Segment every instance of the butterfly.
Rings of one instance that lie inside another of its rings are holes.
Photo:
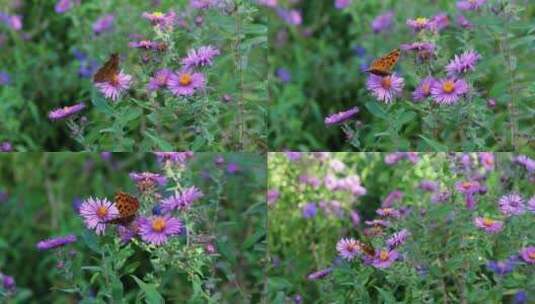
[[[361,235],[358,231],[355,231],[355,232],[357,236],[357,241],[356,241],[361,249],[366,255],[370,257],[374,257],[376,252],[375,249],[371,243],[366,237],[362,236]]]
[[[138,210],[140,205],[138,199],[131,195],[124,192],[120,191],[116,193],[114,200],[116,206],[119,212],[119,217],[113,219],[105,222],[111,224],[119,224],[125,226],[133,222],[137,215]]]
[[[399,59],[401,54],[399,49],[395,49],[384,56],[379,58],[372,62],[370,67],[365,71],[379,76],[386,76],[390,75],[393,68]]]
[[[96,83],[108,82],[112,82],[116,81],[116,78],[119,73],[119,56],[117,53],[113,53],[105,64],[97,71],[93,77],[93,81]]]

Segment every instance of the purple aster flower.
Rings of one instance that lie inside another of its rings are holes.
[[[302,153],[300,152],[292,152],[290,151],[285,153],[288,159],[288,160],[292,161],[296,161],[302,158]]]
[[[479,9],[479,8],[485,4],[486,0],[462,0],[457,2],[457,8],[460,10],[468,11],[469,10],[471,11]]]
[[[535,214],[535,196],[532,196],[528,202],[527,203],[527,210],[530,211],[530,212]]]
[[[0,71],[0,86],[6,85],[10,84],[10,78],[9,74],[5,71]]]
[[[396,95],[400,95],[404,85],[404,79],[393,74],[385,77],[370,74],[367,82],[367,88],[378,100],[386,103],[390,103]]]
[[[324,269],[311,273],[308,276],[307,274],[307,279],[311,281],[322,279],[329,275],[333,270],[331,267],[327,267],[329,268]]]
[[[292,78],[291,74],[289,70],[285,68],[277,68],[275,72],[276,77],[280,79],[282,83],[288,83],[290,82]]]
[[[331,191],[339,189],[338,188],[338,180],[336,176],[332,174],[327,174],[324,178],[324,184],[327,189]]]
[[[399,254],[397,251],[393,250],[388,250],[384,249],[379,251],[378,251],[371,262],[371,263],[374,267],[382,269],[390,267],[395,260],[399,258]]]
[[[374,219],[376,220],[366,221],[364,223],[369,226],[384,227],[388,227],[392,224],[390,222],[385,220],[379,219]]]
[[[420,82],[413,93],[412,92],[413,100],[417,102],[425,99],[431,95],[431,89],[435,83],[437,81],[431,76],[429,76],[420,81]]]
[[[432,17],[430,21],[432,29],[436,31],[440,31],[445,28],[449,25],[449,18],[447,14],[445,13],[440,13]]]
[[[520,290],[514,294],[513,304],[528,304],[527,297],[527,295],[525,291],[524,290]]]
[[[193,186],[183,190],[179,194],[178,192],[162,201],[161,206],[164,212],[169,212],[176,209],[179,210],[186,210],[196,201],[203,197],[205,195],[197,187]]]
[[[341,172],[346,169],[346,165],[341,161],[337,159],[331,159],[329,163],[329,167],[335,172]]]
[[[391,208],[393,205],[395,201],[399,201],[403,198],[404,194],[404,193],[398,190],[393,190],[395,191],[392,191],[386,196],[381,205],[382,208]]]
[[[501,197],[498,202],[501,213],[507,216],[516,215],[522,215],[525,211],[524,200],[519,194],[515,193],[511,193]]]
[[[147,86],[148,91],[155,91],[163,87],[167,87],[169,79],[173,72],[171,70],[167,69],[160,69],[155,73],[154,77],[151,77]]]
[[[190,0],[189,3],[190,7],[194,8],[195,9],[207,9],[215,7],[218,4],[220,0]]]
[[[343,9],[347,7],[351,4],[351,0],[335,0],[335,8],[338,9]]]
[[[395,209],[391,208],[381,208],[376,210],[376,213],[382,217],[386,217],[399,218],[401,217],[401,215],[399,211]]]
[[[404,244],[410,235],[410,232],[406,229],[402,229],[402,230],[398,232],[393,234],[390,238],[386,240],[386,243],[389,249],[390,250],[394,249]]]
[[[353,195],[357,196],[361,196],[366,194],[367,192],[366,188],[364,188],[361,184],[361,182],[359,176],[355,175],[346,176],[346,177],[337,181],[337,189],[340,189],[348,191],[352,193]]]
[[[190,50],[185,58],[183,58],[181,62],[185,69],[189,69],[194,67],[198,67],[209,66],[213,65],[213,57],[220,55],[220,51],[216,48],[210,45],[207,46],[202,46],[197,49]]]
[[[22,29],[23,25],[22,20],[22,16],[18,15],[5,15],[4,21],[7,26],[16,31],[18,31]]]
[[[342,238],[337,242],[336,247],[339,256],[348,261],[350,261],[354,259],[361,251],[361,250],[360,246],[358,242],[352,238]]]
[[[449,200],[451,193],[450,191],[444,190],[446,191],[442,191],[436,192],[434,193],[431,198],[431,202],[436,204],[437,203],[443,203]]]
[[[467,18],[462,15],[458,15],[457,18],[457,23],[461,28],[468,29],[472,29],[474,26]]]
[[[325,124],[328,126],[336,124],[342,123],[350,119],[354,116],[359,112],[359,109],[356,107],[351,108],[351,109],[337,113],[332,114],[325,118]]]
[[[128,43],[128,46],[131,48],[137,48],[149,50],[150,49],[154,49],[155,47],[158,43],[150,40],[141,40],[137,41],[132,41]]]
[[[278,3],[278,0],[257,0],[256,2],[260,5],[268,7],[273,8],[277,7]]]
[[[522,166],[530,173],[535,172],[535,160],[532,159],[525,155],[519,155],[513,159],[513,162]]]
[[[91,229],[96,231],[97,235],[102,235],[107,227],[105,222],[113,219],[119,217],[119,212],[115,205],[111,202],[106,199],[102,199],[94,198],[90,197],[84,201],[80,207],[80,215],[84,218],[84,222],[87,228]]]
[[[145,12],[142,13],[142,17],[150,21],[153,26],[160,28],[165,28],[169,29],[172,28],[175,23],[176,13],[172,11],[171,11],[164,14],[160,12],[155,12],[151,13]]]
[[[56,3],[55,8],[55,12],[59,14],[64,13],[68,11],[73,8],[74,4],[73,1],[69,0],[58,0]],[[78,2],[77,0],[76,2]]]
[[[319,207],[324,211],[327,216],[335,216],[339,218],[340,218],[344,217],[344,211],[340,202],[335,200],[331,200],[329,201],[320,201],[319,203]]]
[[[359,213],[356,211],[351,211],[350,215],[351,221],[354,227],[358,226],[360,224],[361,220]]]
[[[321,182],[320,179],[314,176],[306,175],[300,175],[299,178],[299,182],[303,184],[308,185],[315,189],[316,189],[320,186]]]
[[[475,226],[483,230],[488,233],[494,234],[499,232],[503,229],[504,223],[501,221],[491,219],[487,217],[476,217],[475,216],[474,221]]]
[[[302,206],[302,216],[307,219],[316,216],[317,212],[317,207],[315,203],[310,202]]]
[[[379,15],[372,21],[371,26],[374,33],[379,33],[384,31],[392,27],[393,22],[394,12],[392,11],[388,11],[384,13],[380,15]]]
[[[0,152],[11,152],[13,149],[12,145],[9,141],[5,141],[1,143],[0,144]]]
[[[507,274],[513,271],[517,263],[515,260],[516,258],[514,259],[510,258],[504,261],[489,261],[487,264],[487,268],[498,275],[502,276]]]
[[[457,191],[458,191],[464,194],[472,194],[478,192],[481,186],[479,182],[477,181],[463,181],[461,182],[457,182],[455,186]]]
[[[404,154],[403,153],[395,152],[394,153],[390,153],[385,156],[384,159],[385,164],[389,165],[393,165],[397,163],[404,158]]]
[[[156,155],[159,162],[165,165],[175,165],[184,166],[187,162],[189,159],[193,158],[194,154],[194,153],[190,151],[185,151],[187,152],[154,152],[155,156]]]
[[[60,120],[64,119],[69,118],[74,115],[85,109],[85,104],[83,102],[69,106],[64,106],[66,107],[56,109],[49,112],[48,116],[50,120]]]
[[[0,272],[0,281],[1,279],[3,289],[12,292],[16,289],[16,284],[14,278],[11,276],[9,276]]]
[[[428,18],[420,17],[416,19],[411,19],[407,20],[406,24],[415,32],[418,32],[425,29],[431,30],[433,27],[432,23]]]
[[[436,182],[429,180],[422,180],[419,184],[419,188],[424,191],[430,192],[434,192],[438,190],[439,186]]]
[[[529,246],[520,250],[520,256],[526,263],[531,264],[535,264],[535,247],[533,246]]]
[[[204,89],[205,85],[205,76],[201,73],[196,72],[192,72],[185,70],[183,70],[172,74],[169,78],[168,83],[168,87],[174,95],[179,96],[190,96],[196,93],[199,89]]]
[[[130,172],[129,177],[139,186],[137,187],[141,190],[151,189],[157,186],[163,186],[168,182],[166,177],[156,173],[146,172]]]
[[[280,8],[277,8],[277,13],[282,20],[283,20],[290,25],[295,25],[293,26],[301,25],[302,23],[302,18],[301,13],[297,10],[288,10]]]
[[[444,104],[448,105],[452,104],[457,103],[461,95],[468,93],[469,89],[468,84],[462,79],[457,79],[450,78],[438,80],[434,83],[431,89],[431,94],[435,102],[439,104]]]
[[[487,171],[492,171],[494,168],[494,154],[490,152],[482,152],[478,154],[480,162]]]
[[[267,193],[267,202],[269,206],[273,206],[277,201],[279,199],[280,193],[277,189],[269,189]]]
[[[401,44],[400,48],[405,51],[409,51],[416,52],[417,56],[418,59],[422,61],[427,60],[433,58],[436,54],[436,45],[430,42],[415,42],[413,43],[407,44]]]
[[[99,34],[103,33],[103,32],[111,30],[113,27],[115,16],[111,14],[109,14],[101,17],[94,22],[92,26],[93,32],[98,35]]]
[[[125,74],[121,71],[118,75],[115,75],[113,80],[108,82],[101,82],[94,84],[101,92],[105,97],[112,100],[112,101],[116,101],[119,97],[121,93],[127,90],[130,86],[132,82],[132,75]]]
[[[235,174],[239,172],[240,170],[240,168],[238,164],[234,163],[229,163],[227,166],[227,172],[231,174]]]
[[[150,243],[157,246],[161,246],[167,242],[169,236],[173,235],[180,234],[185,228],[181,220],[172,217],[168,215],[164,216],[152,216],[148,218],[141,218],[139,221],[139,233],[143,241]]]
[[[129,243],[138,233],[140,221],[143,219],[141,218],[136,218],[130,225],[126,226],[122,225],[118,225],[117,228],[117,233],[122,243],[125,244]]]
[[[468,72],[469,71],[475,71],[475,66],[477,61],[481,59],[481,55],[474,51],[467,51],[460,55],[455,55],[454,59],[450,61],[450,62],[445,68],[449,76],[459,76]]]
[[[53,238],[39,241],[36,246],[38,250],[47,250],[65,246],[65,245],[76,242],[77,238],[74,234],[71,234],[66,236]]]

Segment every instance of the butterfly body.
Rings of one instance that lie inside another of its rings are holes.
[[[110,55],[110,57],[106,63],[97,71],[93,77],[93,81],[96,83],[110,82],[113,83],[117,82],[117,76],[119,73],[119,55],[116,53]]]
[[[126,226],[133,222],[137,215],[138,210],[140,205],[138,199],[131,195],[127,193],[121,191],[116,193],[115,198],[115,204],[119,212],[119,217],[108,221],[105,223],[114,224],[118,224]]]
[[[392,74],[392,70],[395,65],[399,59],[401,54],[399,49],[395,49],[384,56],[379,58],[372,62],[370,66],[366,71],[375,75],[382,76],[388,76]]]

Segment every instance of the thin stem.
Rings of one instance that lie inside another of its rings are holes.
[[[235,16],[235,20],[236,42],[234,47],[235,49],[235,57],[236,71],[238,75],[239,79],[239,94],[237,102],[238,110],[238,139],[239,143],[237,148],[242,150],[243,146],[243,136],[244,130],[243,121],[244,111],[243,102],[244,96],[243,92],[244,88],[244,84],[243,73],[241,65],[242,59],[242,55],[240,50],[241,42],[241,21],[240,17],[239,8],[236,8]]]

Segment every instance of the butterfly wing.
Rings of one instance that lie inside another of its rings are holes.
[[[357,231],[356,232],[358,238],[357,242],[360,247],[364,253],[370,257],[374,257],[375,255],[375,250],[373,246],[369,240],[362,235]]]
[[[393,68],[396,64],[400,57],[400,49],[395,49],[388,54],[372,62],[369,69],[365,71],[380,76],[386,76],[390,75]]]
[[[110,57],[106,63],[96,72],[92,80],[96,83],[109,82],[113,80],[115,75],[119,74],[119,55],[116,53],[110,55]]]
[[[117,224],[126,225],[132,222],[135,218],[140,205],[138,199],[124,192],[117,192],[115,196],[115,204],[119,212],[119,217],[106,222],[112,224]]]

